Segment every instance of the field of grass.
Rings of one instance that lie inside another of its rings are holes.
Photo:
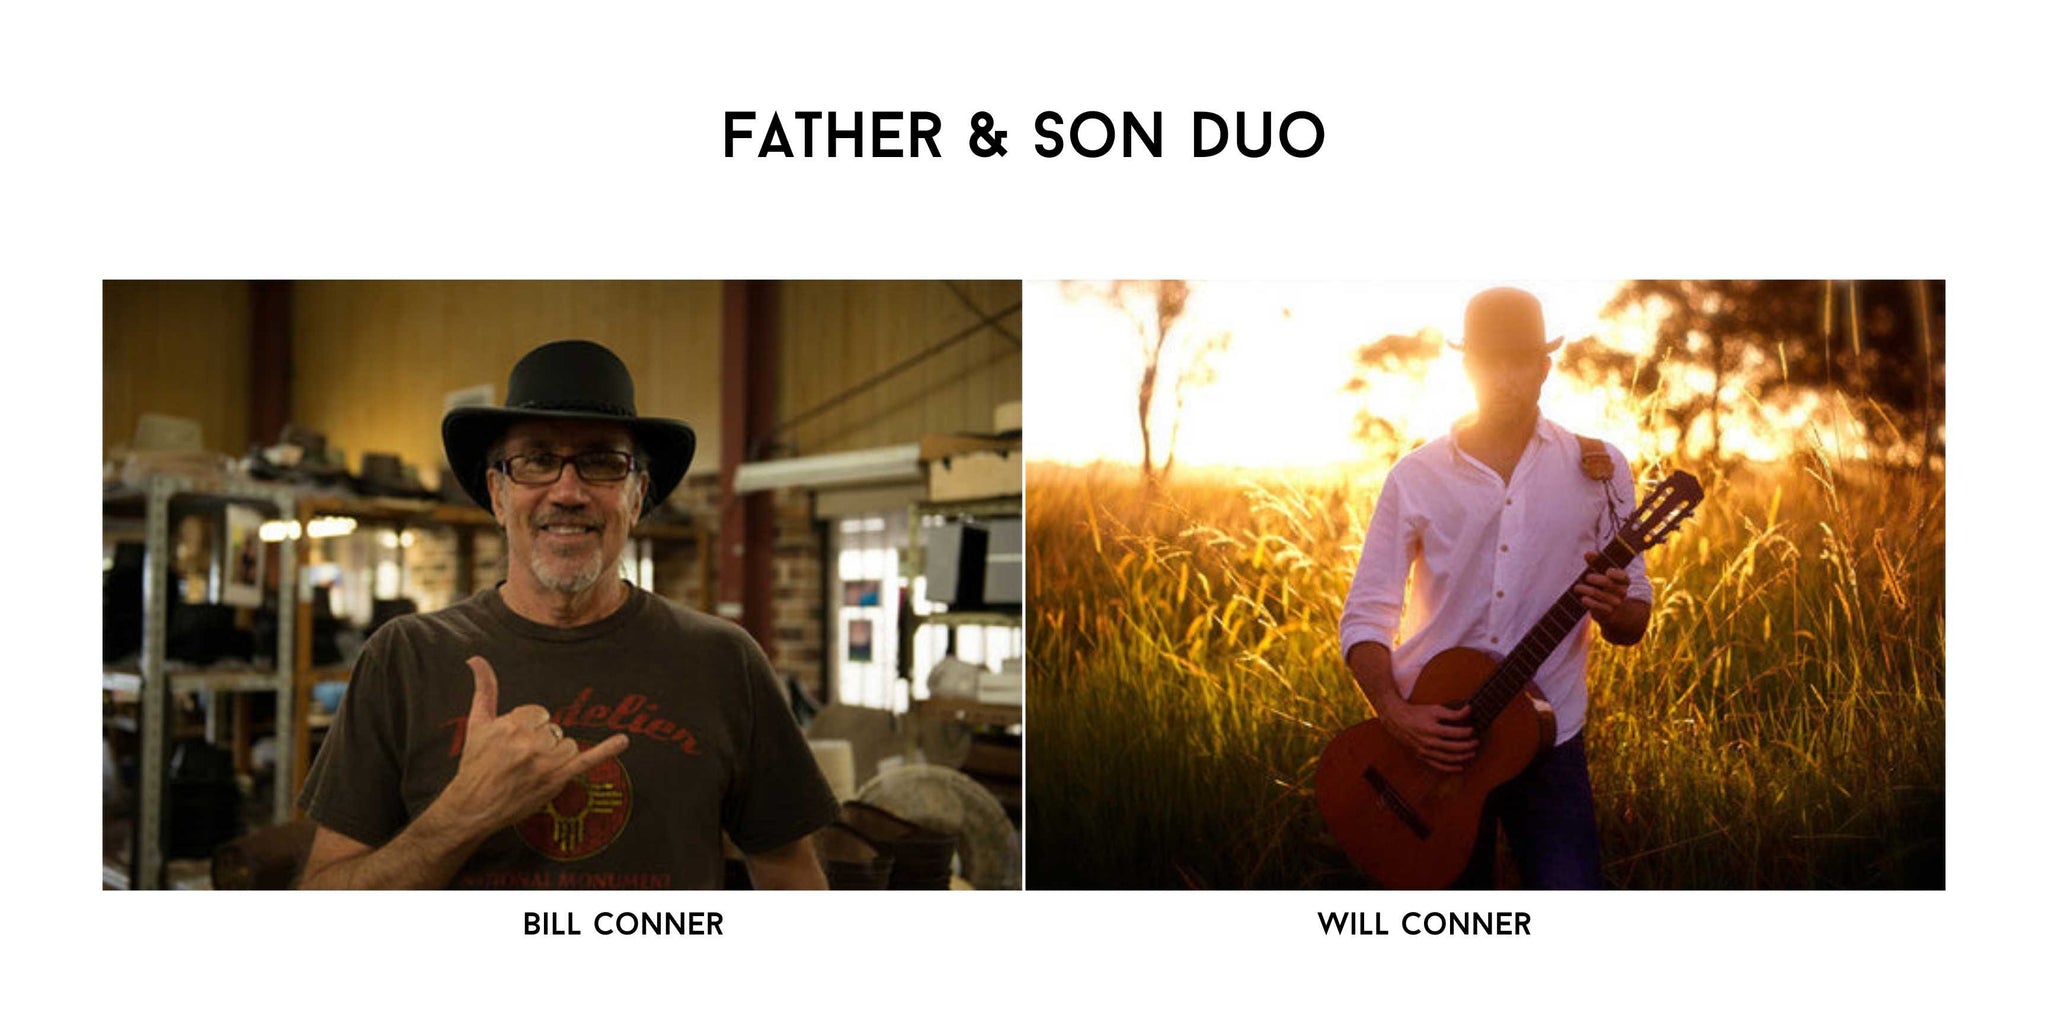
[[[1937,888],[1944,883],[1945,489],[1941,478],[1832,465],[1811,454],[1775,467],[1699,469],[1708,497],[1696,518],[1648,559],[1659,601],[1649,637],[1631,649],[1594,643],[1586,733],[1608,885],[1630,888]],[[1131,469],[1033,464],[1028,468],[1028,884],[1038,888],[1349,887],[1365,884],[1322,830],[1310,788],[1316,756],[1335,732],[1370,713],[1340,661],[1336,628],[1378,483],[1196,477],[1183,473],[1149,493]]]

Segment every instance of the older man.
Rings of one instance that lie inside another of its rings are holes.
[[[673,888],[719,886],[724,876],[721,830],[741,849],[756,887],[825,887],[808,835],[836,817],[838,806],[791,718],[764,653],[737,625],[671,604],[623,580],[618,565],[632,525],[680,482],[694,452],[694,433],[681,422],[637,416],[630,377],[614,353],[587,341],[559,341],[537,348],[513,367],[506,408],[454,409],[442,421],[448,463],[472,498],[489,508],[506,534],[507,578],[501,583],[439,612],[397,619],[371,637],[299,800],[318,827],[301,881],[303,887]]]
[[[1541,416],[1538,401],[1560,339],[1547,340],[1540,302],[1526,290],[1498,288],[1481,292],[1468,303],[1462,351],[1478,410],[1446,435],[1408,454],[1391,469],[1377,502],[1339,629],[1347,666],[1393,737],[1439,771],[1456,772],[1472,760],[1479,746],[1468,723],[1471,708],[1408,702],[1422,667],[1447,648],[1474,648],[1502,658],[1543,617],[1558,588],[1584,572],[1575,590],[1606,641],[1625,646],[1640,641],[1649,622],[1652,593],[1640,558],[1625,570],[1586,571],[1613,528],[1635,506],[1628,466],[1613,446],[1576,435]],[[1593,888],[1600,883],[1598,844],[1583,736],[1589,630],[1575,628],[1533,677],[1556,714],[1556,746],[1491,794],[1472,861],[1459,881],[1465,887],[1490,884],[1496,817],[1507,834],[1525,885],[1534,888]]]

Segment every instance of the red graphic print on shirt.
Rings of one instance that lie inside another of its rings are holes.
[[[623,765],[614,757],[572,780],[543,808],[513,827],[525,843],[537,852],[559,863],[580,860],[602,851],[620,835],[629,820],[632,807],[632,782]],[[555,709],[550,721],[565,728],[597,728],[615,730],[669,745],[691,758],[703,754],[697,738],[688,728],[661,715],[661,705],[638,693],[625,694],[616,705],[593,703],[594,691],[585,687],[568,705]],[[441,726],[453,731],[447,755],[458,759],[466,739],[467,716],[446,719]],[[588,750],[592,744],[576,738],[579,750]]]
[[[576,861],[593,855],[610,845],[622,833],[632,811],[632,785],[624,766],[615,757],[593,767],[570,781],[547,805],[515,826],[515,831],[533,850],[555,861]],[[589,749],[590,744],[577,740],[579,751]]]
[[[594,689],[585,687],[568,705],[553,710],[550,721],[564,728],[597,728],[623,732],[673,746],[686,755],[694,757],[703,754],[699,741],[690,729],[661,715],[661,706],[642,693],[628,693],[615,705],[593,703]],[[449,750],[450,758],[458,758],[466,738],[467,715],[442,721],[441,727],[453,730]]]

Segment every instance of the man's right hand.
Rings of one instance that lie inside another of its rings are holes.
[[[1393,678],[1390,647],[1376,641],[1360,641],[1346,650],[1346,664],[1392,737],[1437,771],[1458,772],[1477,755],[1478,744],[1469,725],[1470,707],[1451,708],[1428,704],[1412,704],[1400,695]]]
[[[1454,709],[1440,705],[1411,703],[1397,698],[1389,702],[1381,716],[1391,736],[1432,767],[1446,773],[1457,773],[1476,756],[1479,744],[1467,722],[1472,712],[1468,704]]]
[[[441,798],[479,836],[491,834],[526,818],[548,803],[575,777],[617,756],[629,745],[626,734],[615,734],[585,752],[550,721],[550,713],[538,704],[521,705],[500,716],[497,712],[499,683],[488,661],[479,656],[468,659],[475,687],[457,773]]]

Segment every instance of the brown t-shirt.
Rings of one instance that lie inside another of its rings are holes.
[[[542,811],[488,838],[449,884],[459,888],[714,888],[723,884],[722,828],[745,853],[765,852],[805,836],[837,817],[837,804],[779,692],[775,674],[759,646],[737,624],[679,607],[635,587],[620,610],[595,623],[566,630],[520,618],[492,588],[440,612],[402,617],[379,629],[366,646],[298,802],[318,824],[370,846],[383,845],[423,812],[455,775],[475,687],[466,659],[479,654],[490,662],[500,683],[499,713],[533,702],[548,708],[567,735],[586,749],[618,731],[631,737],[625,753],[573,780]]]

